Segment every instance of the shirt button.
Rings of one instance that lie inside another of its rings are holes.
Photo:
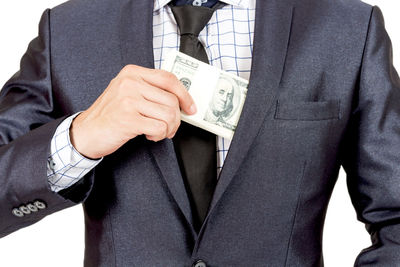
[[[193,265],[193,267],[207,267],[206,263],[202,260],[197,260]]]
[[[17,208],[15,208],[12,210],[12,214],[17,217],[24,217],[24,213]]]
[[[38,200],[34,202],[34,204],[37,208],[42,210],[46,208],[46,204],[43,202],[39,200]]]

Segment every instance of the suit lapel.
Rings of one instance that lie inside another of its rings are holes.
[[[232,180],[245,157],[260,128],[265,117],[275,102],[282,74],[287,51],[291,27],[293,9],[291,0],[269,0],[265,1],[259,0],[256,5],[256,15],[254,41],[251,72],[248,91],[246,99],[240,119],[220,175],[210,208],[209,216],[213,209],[218,202]]]
[[[153,19],[153,1],[145,1],[122,0],[121,11],[120,35],[121,49],[122,66],[129,64],[134,64],[149,68],[154,68],[153,39],[153,33],[152,29]],[[162,141],[154,143],[149,143],[149,148],[172,195],[190,226],[194,235],[196,235],[193,226],[190,204],[177,161],[172,141],[169,138]]]

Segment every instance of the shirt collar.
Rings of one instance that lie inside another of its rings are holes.
[[[219,0],[229,5],[236,6],[244,8],[249,8],[249,0]],[[172,0],[154,0],[154,7],[153,11],[157,11],[167,5]]]

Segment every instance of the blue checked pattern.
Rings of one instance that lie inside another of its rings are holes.
[[[57,192],[72,185],[79,180],[98,164],[102,160],[93,160],[85,158],[78,152],[74,148],[70,141],[69,131],[72,120],[80,113],[76,113],[65,120],[59,125],[51,141],[51,153],[48,158],[47,167],[47,176],[50,187],[52,191]]]
[[[208,55],[210,64],[248,80],[250,75],[252,56],[256,0],[225,0],[226,6],[215,11],[210,21],[199,35],[199,39],[204,46]],[[85,175],[101,161],[86,159],[75,150],[69,140],[69,129],[72,119],[78,114],[74,114],[59,125],[51,142],[51,150],[48,159],[47,170],[49,183],[52,190],[57,192],[72,185]],[[178,28],[173,15],[168,5],[171,0],[154,0],[153,21],[153,43],[155,68],[160,69],[167,54],[174,50],[179,50],[180,40],[178,33]],[[218,177],[230,147],[230,140],[217,136],[217,171]],[[208,1],[203,0],[204,4]]]

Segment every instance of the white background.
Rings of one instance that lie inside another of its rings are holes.
[[[82,266],[84,246],[83,215],[81,205],[56,213],[31,226],[0,239],[0,266],[5,267],[69,267]],[[364,248],[370,245],[369,237],[362,224],[356,220],[356,215],[349,199],[345,183],[345,175],[342,169],[329,207],[325,225],[323,246],[326,267],[339,267],[353,266],[357,254]],[[36,36],[39,19],[45,8],[55,6],[65,1],[61,0],[15,0],[9,1],[1,0],[0,5],[0,82],[1,86],[19,69],[19,60],[25,51],[30,40]],[[400,71],[400,32],[396,25],[400,25],[399,11],[400,5],[397,0],[365,0],[370,4],[379,6],[382,10],[385,17],[386,27],[392,39],[394,50],[394,59],[395,65]]]

